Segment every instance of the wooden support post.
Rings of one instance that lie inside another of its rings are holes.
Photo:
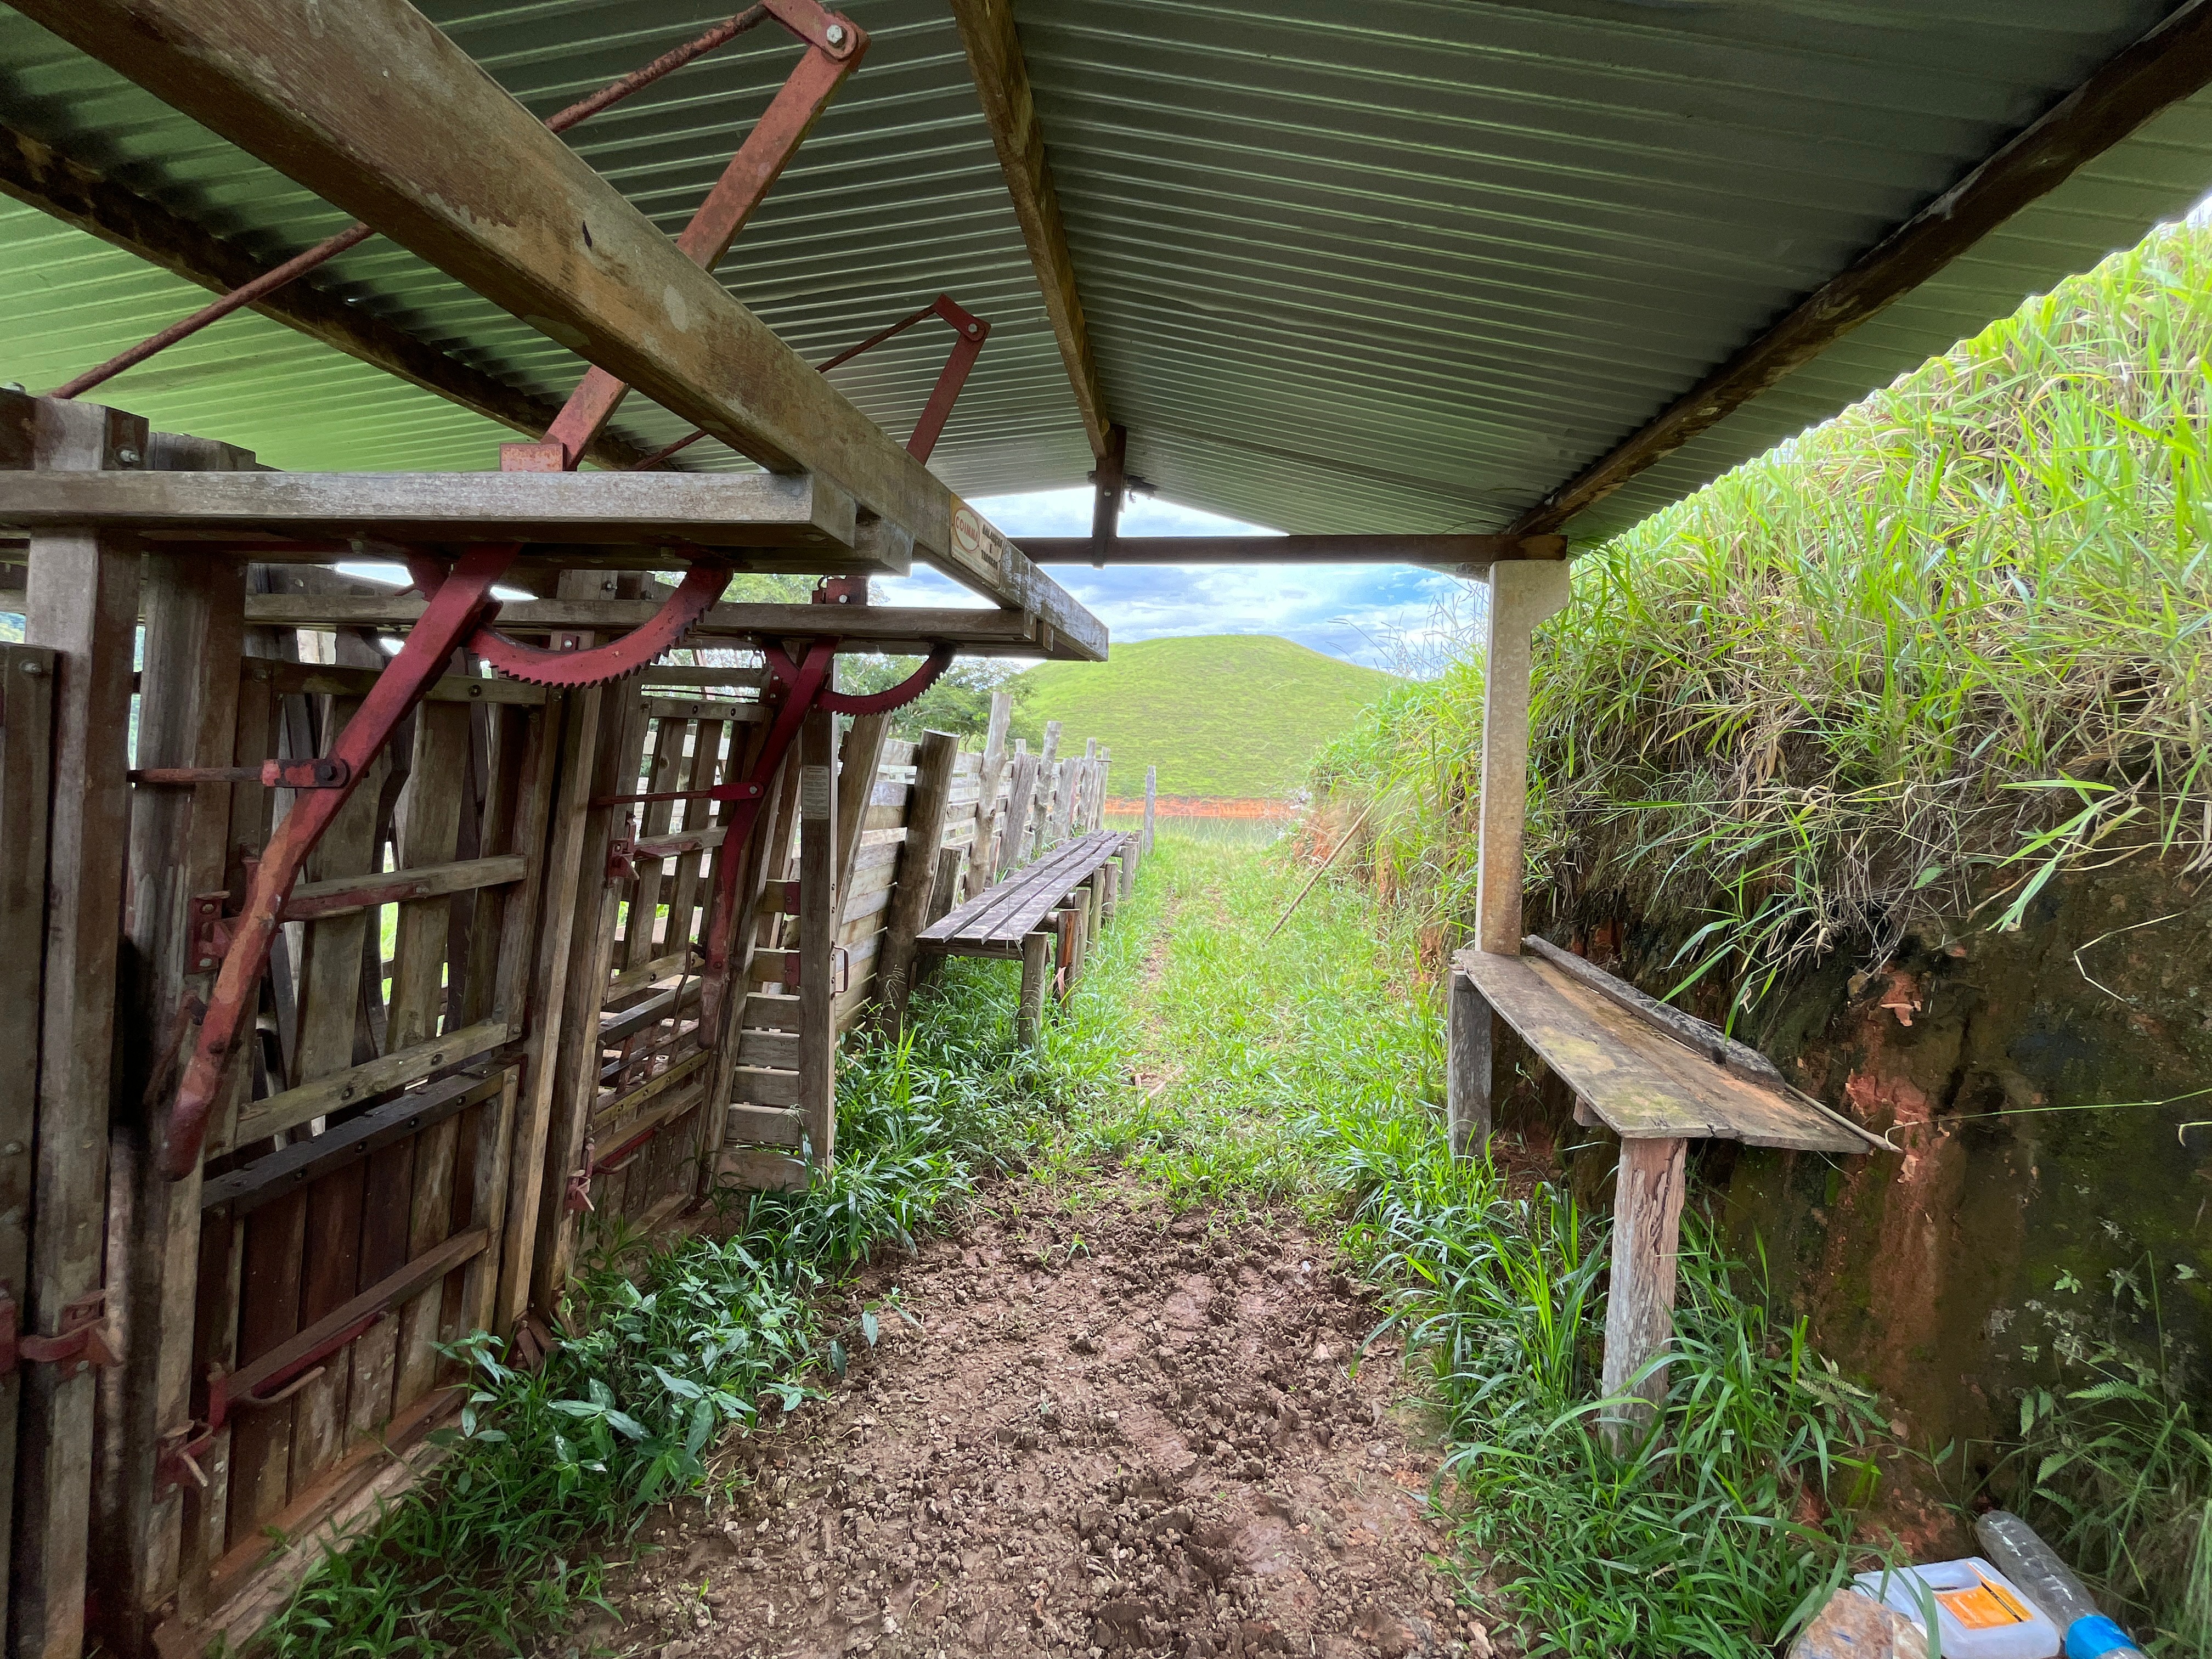
[[[916,777],[897,875],[889,908],[877,967],[887,1029],[895,1036],[902,1028],[911,988],[916,937],[926,922],[958,748],[957,738],[951,733],[926,732],[915,756]]]
[[[1521,1053],[1521,1041],[1467,975],[1455,971],[1449,974],[1447,1010],[1447,1117],[1452,1153],[1456,1158],[1478,1158],[1486,1157],[1498,1106],[1510,1090]]]
[[[1051,935],[1039,930],[1024,936],[1022,950],[1022,970],[1016,1023],[1016,1041],[1023,1048],[1035,1048],[1039,1039],[1044,989],[1047,979],[1047,957]]]
[[[929,906],[925,917],[924,927],[933,926],[953,908],[959,899],[963,854],[959,847],[945,847],[939,849]],[[916,986],[933,981],[946,958],[943,953],[933,952],[927,955],[916,954],[911,981]]]
[[[890,716],[888,713],[856,715],[841,744],[839,761],[836,890],[842,895],[850,895],[865,822],[890,730]]]
[[[125,1335],[125,1367],[103,1381],[103,1455],[94,1553],[111,1611],[109,1634],[128,1650],[145,1649],[162,1603],[198,1588],[204,1571],[195,1528],[188,1553],[182,1492],[155,1492],[154,1473],[161,1437],[190,1421],[201,1225],[199,1171],[174,1182],[161,1175],[147,1115],[124,1112],[111,1127],[111,1187],[115,1212],[128,1217],[128,1233],[110,1238],[109,1302]],[[125,981],[128,1014],[118,1042],[125,1099],[160,1095],[162,1035],[176,1029],[188,987],[204,995],[211,981],[187,955],[191,896],[224,887],[231,805],[229,786],[134,792],[124,928],[132,945]],[[227,767],[234,763],[243,632],[244,565],[217,554],[188,554],[147,561],[143,589],[144,673],[136,758],[143,766]],[[250,465],[252,457],[223,446],[152,434],[148,459],[155,466]]]
[[[1125,902],[1133,896],[1139,858],[1135,840],[1133,836],[1126,844],[1117,862],[1120,874],[1120,898]]]
[[[1037,768],[1027,849],[1028,857],[1041,856],[1050,846],[1050,822],[1056,805],[1056,793],[1060,785],[1058,753],[1063,723],[1048,720],[1042,745],[1037,758]]]
[[[0,645],[0,1006],[17,1010],[27,1028],[34,1029],[40,1007],[44,956],[55,653],[38,647]],[[27,1039],[0,1048],[0,1282],[15,1292],[27,1283],[38,1094],[38,1046]],[[22,1374],[21,1367],[0,1375],[0,1632],[6,1628]]]
[[[1101,930],[1111,925],[1123,885],[1121,862],[1118,858],[1102,867],[1098,879]]]
[[[1680,1139],[1624,1139],[1617,1178],[1613,1238],[1602,1370],[1602,1392],[1607,1397],[1632,1395],[1633,1401],[1607,1419],[1605,1432],[1617,1450],[1647,1434],[1666,1392],[1666,1366],[1632,1386],[1632,1379],[1671,1339],[1677,1277],[1680,1220],[1685,1196],[1686,1140]]]
[[[999,811],[999,796],[1006,781],[1008,759],[1006,739],[1013,702],[1012,692],[994,691],[981,766],[975,836],[970,852],[965,896],[973,899],[995,880],[1001,859],[1006,856],[1006,831],[1012,820]]]
[[[40,1066],[30,1265],[20,1316],[24,1333],[53,1336],[74,1308],[100,1320],[113,1030],[128,820],[127,755],[141,553],[130,538],[62,528],[31,536],[26,641],[56,653],[51,823],[46,908],[45,1000],[38,1017]],[[94,1398],[100,1382],[88,1364],[73,1360],[23,1365],[9,1651],[23,1659],[76,1659],[83,1646]],[[94,471],[138,464],[149,443],[145,422],[101,406],[39,399],[33,420],[33,464],[40,470]]]
[[[1564,562],[1511,562],[1492,566],[1486,630],[1484,736],[1480,799],[1476,949],[1510,956],[1520,952],[1524,868],[1523,840],[1529,738],[1528,721],[1532,636],[1535,625],[1565,605],[1569,592],[1568,568]]]
[[[1155,814],[1157,791],[1157,767],[1149,764],[1146,769],[1142,826],[1139,848],[1140,858],[1149,856],[1153,849]]]
[[[800,909],[799,931],[800,961],[798,1105],[814,1166],[825,1171],[833,1166],[835,1152],[836,990],[831,971],[841,897],[835,890],[837,780],[834,764],[836,716],[818,708],[806,716],[800,732],[799,791]]]
[[[1018,745],[1018,751],[1012,763],[1008,797],[994,876],[1025,864],[1030,857],[1029,831],[1039,772],[1039,761],[1025,752],[1025,745]]]
[[[1075,988],[1078,913],[1072,906],[1054,911],[1050,919],[1054,924],[1054,938],[1053,975],[1056,1000],[1063,1004]]]

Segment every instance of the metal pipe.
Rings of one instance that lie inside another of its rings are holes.
[[[75,398],[242,308],[251,306],[374,235],[373,228],[359,222],[171,325],[99,366],[55,388],[49,395],[59,398]],[[544,123],[550,131],[561,133],[767,20],[769,14],[766,5],[755,5],[587,97],[559,111]]]

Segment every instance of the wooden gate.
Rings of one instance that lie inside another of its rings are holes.
[[[151,1166],[155,1128],[143,1119],[115,1126],[108,1285],[127,1362],[105,1377],[94,1486],[107,1622],[121,1632],[250,1628],[266,1609],[234,1606],[282,1540],[310,1536],[352,1498],[405,1476],[401,1460],[454,1401],[438,1345],[503,1324],[499,1285],[530,1270],[523,1238],[505,1224],[512,1201],[536,1176],[512,1163],[557,708],[540,688],[489,678],[461,658],[377,756],[295,886],[259,994],[250,1054],[238,1057],[198,1176],[172,1183]],[[173,1096],[177,1054],[221,956],[224,915],[295,793],[249,781],[174,786],[143,779],[147,768],[235,766],[322,755],[376,679],[384,656],[369,639],[337,635],[333,663],[295,661],[295,635],[242,625],[247,568],[220,555],[175,555],[149,561],[142,601],[146,627],[126,866],[124,1091],[150,1106]]]

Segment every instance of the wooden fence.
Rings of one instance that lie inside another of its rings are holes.
[[[561,1292],[592,1227],[669,1228],[698,1213],[714,1182],[789,1186],[834,1156],[835,1042],[866,1018],[899,1018],[915,975],[915,933],[958,899],[1101,818],[1109,757],[1008,742],[1003,696],[980,755],[936,732],[913,744],[889,738],[884,717],[812,718],[747,847],[727,846],[720,805],[695,799],[608,805],[610,796],[701,789],[744,775],[766,730],[762,669],[735,652],[727,665],[662,666],[610,687],[558,690],[490,677],[464,654],[396,732],[316,850],[292,897],[200,1169],[174,1182],[155,1167],[161,1119],[223,950],[223,917],[295,795],[258,781],[134,782],[134,769],[238,767],[322,755],[386,660],[370,634],[258,623],[257,601],[337,581],[330,573],[88,532],[38,531],[28,539],[26,644],[0,651],[0,998],[17,1013],[18,1038],[0,1050],[1,1534],[9,1651],[69,1659],[94,1636],[123,1653],[186,1654],[258,1627],[322,1537],[404,1483],[454,1400],[441,1344],[488,1328],[526,1358],[555,1338]],[[0,434],[0,465],[100,467],[133,450],[150,469],[234,469],[252,459],[223,446],[163,437],[114,411],[41,400],[38,420]],[[710,1028],[702,1011],[697,951],[720,864],[744,860],[741,987]]]

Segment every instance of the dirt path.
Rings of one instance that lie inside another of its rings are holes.
[[[1015,1182],[992,1194],[998,1216],[866,1275],[850,1289],[848,1311],[875,1307],[884,1334],[828,1398],[734,1446],[735,1507],[679,1505],[609,1593],[625,1620],[599,1620],[555,1650],[659,1653],[660,1659],[737,1659],[737,1656],[1487,1656],[1490,1642],[1425,1557],[1442,1544],[1419,1501],[1434,1460],[1392,1401],[1401,1379],[1395,1352],[1357,1352],[1376,1316],[1330,1270],[1328,1252],[1285,1218],[1210,1237],[1200,1216],[1171,1221],[1127,1189],[1083,1212],[1042,1211],[1048,1195]],[[884,1311],[895,1291],[918,1325]]]

